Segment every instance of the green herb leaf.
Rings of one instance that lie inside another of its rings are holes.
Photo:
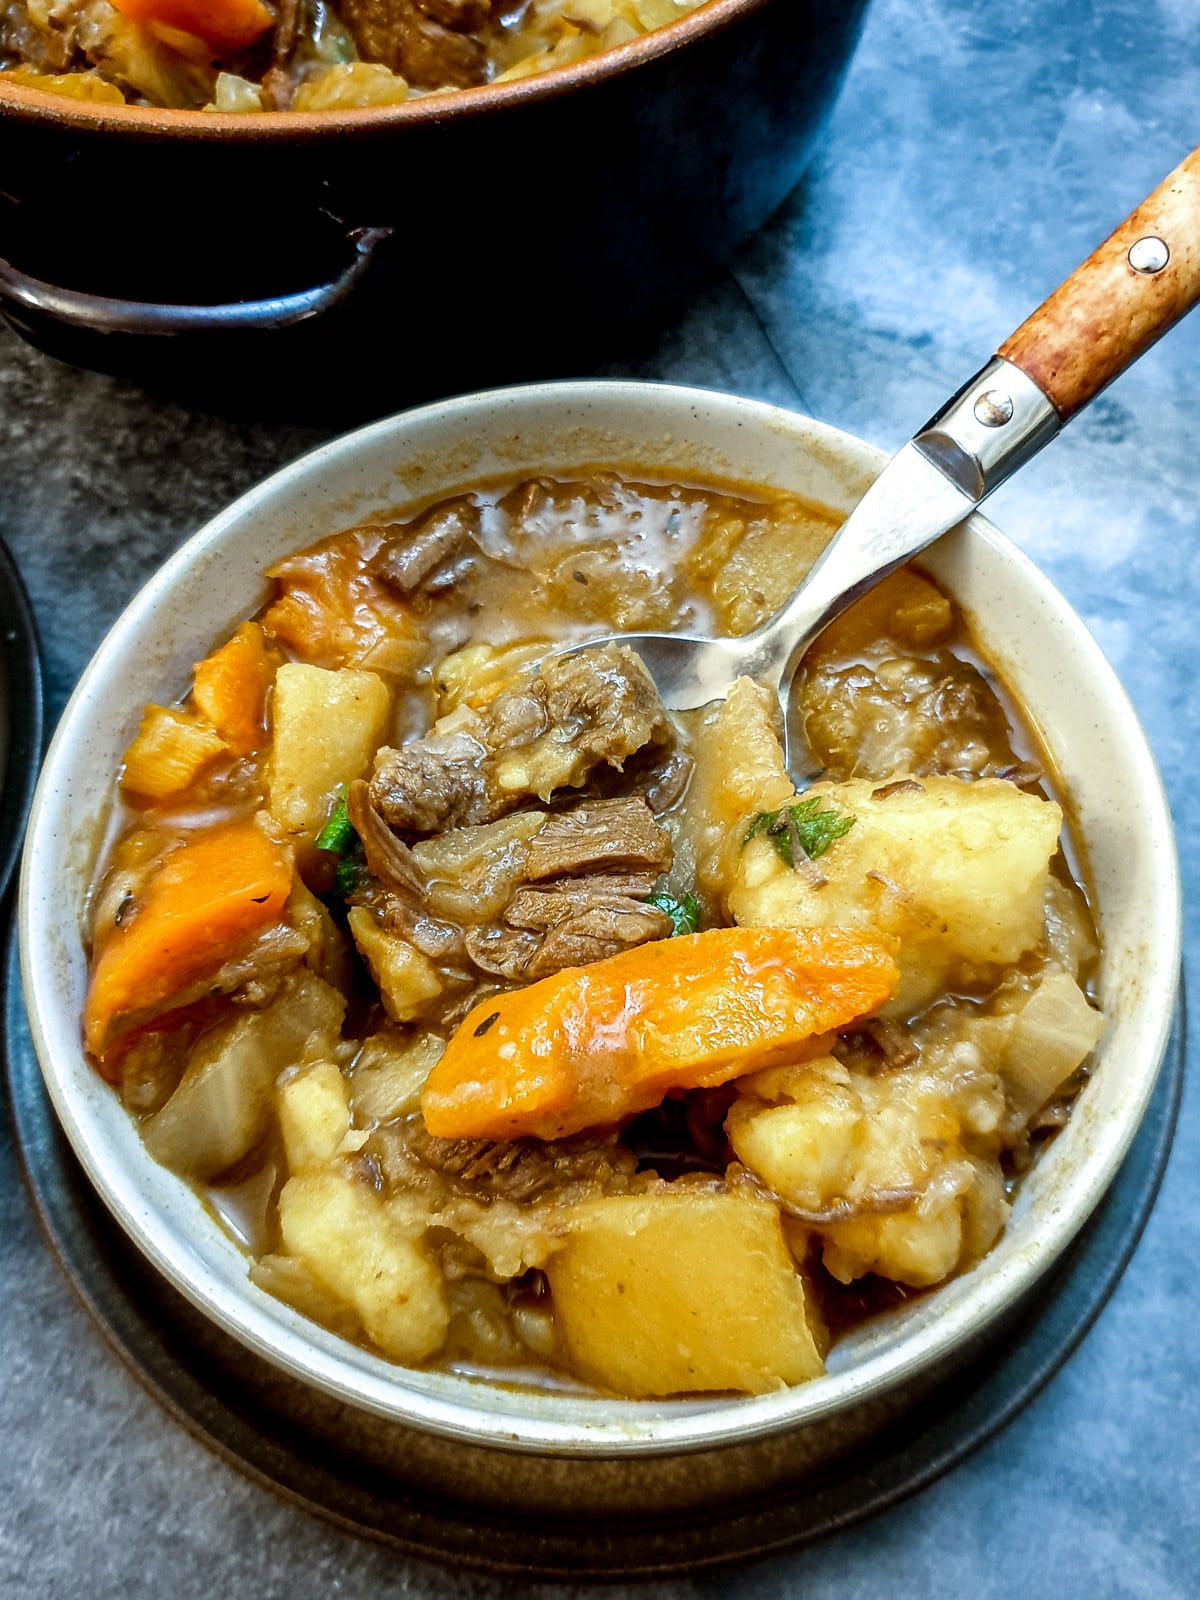
[[[795,866],[795,846],[799,848],[808,859],[815,859],[824,853],[835,840],[845,835],[855,823],[856,817],[843,815],[832,809],[822,809],[819,797],[811,797],[789,807],[782,807],[778,811],[761,813],[752,821],[743,841],[743,845],[756,837],[765,836],[788,866]]]
[[[365,856],[356,839],[355,844],[351,851],[337,862],[334,881],[337,893],[347,899],[363,888],[369,876],[366,865]]]
[[[654,906],[667,914],[672,922],[672,936],[695,933],[698,927],[700,912],[700,906],[697,897],[689,893],[680,901],[665,893],[648,896],[646,903]]]
[[[348,856],[358,843],[358,836],[348,816],[345,794],[343,790],[329,819],[316,837],[315,846],[318,850],[330,852],[343,857]]]

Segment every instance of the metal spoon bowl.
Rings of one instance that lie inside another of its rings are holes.
[[[1063,424],[1132,363],[1200,298],[1200,156],[1194,151],[1003,344],[990,361],[898,452],[859,502],[796,592],[767,622],[749,634],[732,638],[656,633],[612,635],[574,650],[602,643],[632,647],[642,657],[668,710],[694,710],[724,696],[737,677],[750,676],[778,694],[787,731],[791,681],[809,645],[834,618],[874,585],[968,516],[1002,482],[1058,434]],[[802,757],[793,736],[784,746],[789,770],[794,772]]]

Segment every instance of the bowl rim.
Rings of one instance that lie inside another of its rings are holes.
[[[437,125],[552,100],[643,67],[772,4],[778,0],[704,0],[695,10],[646,34],[579,61],[519,79],[424,94],[396,105],[310,112],[270,111],[232,113],[87,102],[6,81],[0,73],[0,117],[90,132],[100,131],[156,140],[185,138],[216,142],[276,143],[316,139],[333,132],[365,135],[411,125]]]
[[[512,386],[438,401],[373,422],[301,456],[240,496],[176,550],[129,602],[88,664],[58,724],[34,798],[24,852],[18,912],[22,976],[32,1040],[55,1110],[94,1188],[139,1249],[196,1307],[256,1353],[337,1398],[406,1426],[472,1445],[575,1458],[648,1455],[703,1450],[750,1442],[814,1422],[892,1390],[929,1364],[931,1353],[907,1335],[845,1370],[762,1396],[663,1402],[543,1397],[510,1409],[483,1409],[459,1396],[512,1395],[500,1386],[452,1375],[428,1375],[397,1366],[333,1335],[242,1280],[226,1286],[148,1209],[135,1173],[105,1162],[103,1139],[49,1041],[56,1023],[52,975],[31,956],[53,914],[38,898],[38,884],[61,836],[54,812],[68,807],[69,743],[104,680],[108,657],[167,601],[175,584],[249,520],[267,511],[273,499],[320,480],[326,470],[431,421],[449,437],[479,414],[501,406],[641,402],[682,410],[690,406],[724,414],[731,426],[767,429],[795,437],[797,426],[836,459],[880,470],[887,454],[838,429],[768,403],[682,386],[622,380],[584,380]],[[1179,873],[1162,780],[1140,724],[1113,670],[1075,612],[1031,560],[978,513],[966,528],[1013,568],[1035,599],[1053,609],[1136,749],[1148,823],[1161,831],[1164,847],[1155,858],[1163,940],[1142,997],[1158,1024],[1146,1037],[1138,1101],[1119,1124],[1099,1124],[1069,1205],[1053,1207],[1041,1224],[1036,1247],[1010,1264],[1018,1282],[1006,1292],[988,1276],[961,1275],[953,1304],[939,1307],[933,1356],[945,1356],[990,1325],[1059,1258],[1106,1191],[1136,1132],[1160,1068],[1173,1018],[1181,957],[1182,919]]]

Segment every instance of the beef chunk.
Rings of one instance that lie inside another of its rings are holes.
[[[422,88],[465,87],[486,82],[487,60],[484,45],[469,33],[455,31],[418,8],[412,0],[343,0],[340,10],[364,60],[381,62],[412,84]],[[465,16],[471,9],[465,6],[459,13]],[[443,6],[437,10],[448,15]]]
[[[648,747],[672,747],[675,736],[644,665],[630,649],[610,646],[547,659],[536,674],[522,676],[478,713],[461,706],[424,737],[398,749],[380,749],[370,787],[372,804],[392,828],[405,833],[428,834],[496,820],[536,794],[544,799],[557,789],[582,786],[597,767],[621,768],[629,757]]]
[[[607,646],[583,650],[576,654],[549,658],[544,664],[540,676],[546,688],[548,721],[553,729],[566,736],[593,765],[604,763],[620,769],[630,755],[650,744],[672,744],[673,735],[655,687],[641,659],[627,647]]]
[[[370,790],[371,803],[393,829],[419,834],[431,834],[492,819],[508,808],[495,809],[487,787],[485,771],[486,749],[477,739],[463,733],[443,735],[435,733],[396,749],[385,747],[378,752]]]
[[[505,922],[512,927],[543,933],[557,926],[568,917],[588,909],[599,900],[614,901],[625,899],[643,901],[652,892],[658,873],[648,871],[619,874],[591,874],[546,885],[526,886],[516,890],[503,914]]]
[[[479,969],[514,982],[530,982],[570,967],[589,964],[641,944],[671,935],[671,919],[658,908],[632,897],[581,894],[576,898],[542,891],[536,917],[545,924],[539,929],[507,925],[468,930],[465,940],[467,952]]]
[[[491,14],[490,0],[416,0],[416,4],[421,11],[444,27],[459,32],[478,32],[486,26]]]
[[[441,569],[477,546],[480,517],[479,507],[466,496],[445,503],[414,524],[391,533],[370,564],[372,575],[407,599]]]
[[[531,882],[596,871],[641,870],[657,875],[670,868],[672,853],[669,836],[655,821],[645,801],[636,796],[581,805],[548,818],[541,830],[530,840],[526,874]]]
[[[569,911],[563,920],[547,932],[525,969],[524,977],[531,980],[550,975],[565,968],[589,964],[650,941],[668,937],[673,929],[670,918],[658,908],[633,899],[598,899],[591,904]]]

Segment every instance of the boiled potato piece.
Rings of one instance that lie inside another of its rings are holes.
[[[681,828],[695,861],[696,887],[721,909],[726,895],[737,879],[746,820],[761,811],[770,811],[794,798],[794,789],[785,769],[778,728],[778,699],[746,677],[735,681],[726,700],[698,715],[689,730],[696,765],[682,812]]]
[[[286,980],[273,1003],[261,1010],[242,1012],[203,1035],[195,1046],[181,1082],[166,1104],[142,1124],[143,1137],[152,1157],[186,1176],[202,1179],[213,1178],[243,1158],[265,1134],[270,1121],[275,1080],[281,1072],[298,1061],[312,1041],[323,1052],[333,1050],[345,1008],[344,997],[312,973],[304,972]]]
[[[844,1284],[869,1272],[922,1288],[940,1281],[991,1247],[1009,1215],[997,1162],[975,1156],[967,1144],[987,1144],[1005,1110],[1001,1081],[970,1053],[932,1051],[929,1062],[876,1075],[851,1069],[829,1055],[794,1067],[775,1067],[743,1079],[724,1126],[737,1157],[821,1237],[823,1263]]]
[[[819,1235],[827,1270],[845,1283],[870,1271],[917,1287],[936,1283],[990,1246],[1008,1216],[997,1162],[976,1157],[968,1145],[988,1142],[1004,1112],[1003,1090],[998,1078],[970,1054],[949,1052],[926,1063],[875,1075],[850,1069],[830,1056],[744,1078],[725,1125],[736,1156]]]
[[[366,775],[376,749],[384,738],[392,699],[384,680],[373,673],[354,669],[328,670],[300,663],[284,663],[276,674],[272,711],[273,741],[267,776],[270,812],[289,836],[311,842],[327,820],[335,790]]]
[[[900,788],[861,781],[816,784],[805,793],[856,822],[806,872],[790,868],[766,838],[757,837],[742,846],[728,905],[738,923],[774,926],[839,926],[868,929],[898,937],[901,978],[897,993],[883,1010],[885,1016],[907,1016],[945,990],[963,966],[1008,965],[1044,941],[1044,901],[1050,861],[1056,849],[1063,816],[1056,803],[1021,791],[1003,780],[965,781],[948,777],[926,777]]]
[[[558,1331],[571,1369],[597,1386],[635,1397],[706,1391],[762,1392],[818,1376],[824,1366],[810,1322],[804,1286],[786,1244],[775,1207],[724,1193],[661,1192],[586,1201],[563,1214],[568,1240],[546,1265]]]
[[[279,1195],[279,1218],[283,1244],[331,1294],[355,1309],[367,1335],[383,1353],[402,1363],[421,1362],[442,1348],[450,1319],[440,1272],[421,1251],[415,1237],[395,1222],[374,1189],[345,1169],[332,1168],[291,1177]]]
[[[357,906],[349,911],[348,922],[351,933],[377,984],[387,1013],[395,1022],[409,1022],[419,1016],[427,1003],[440,995],[443,986],[434,966],[423,954],[401,937],[384,929],[367,907]]]
[[[894,1215],[873,1216],[865,1215],[827,1226],[822,1260],[827,1270],[838,1280],[846,1284],[870,1272],[915,1287],[930,1287],[948,1278],[958,1267],[963,1251],[963,1209],[957,1196],[921,1213],[914,1209]]]
[[[365,1143],[368,1135],[364,1130],[351,1130],[347,1083],[335,1062],[320,1061],[304,1067],[282,1081],[278,1089],[278,1114],[289,1172],[295,1173],[327,1166],[339,1156],[351,1153]]]

